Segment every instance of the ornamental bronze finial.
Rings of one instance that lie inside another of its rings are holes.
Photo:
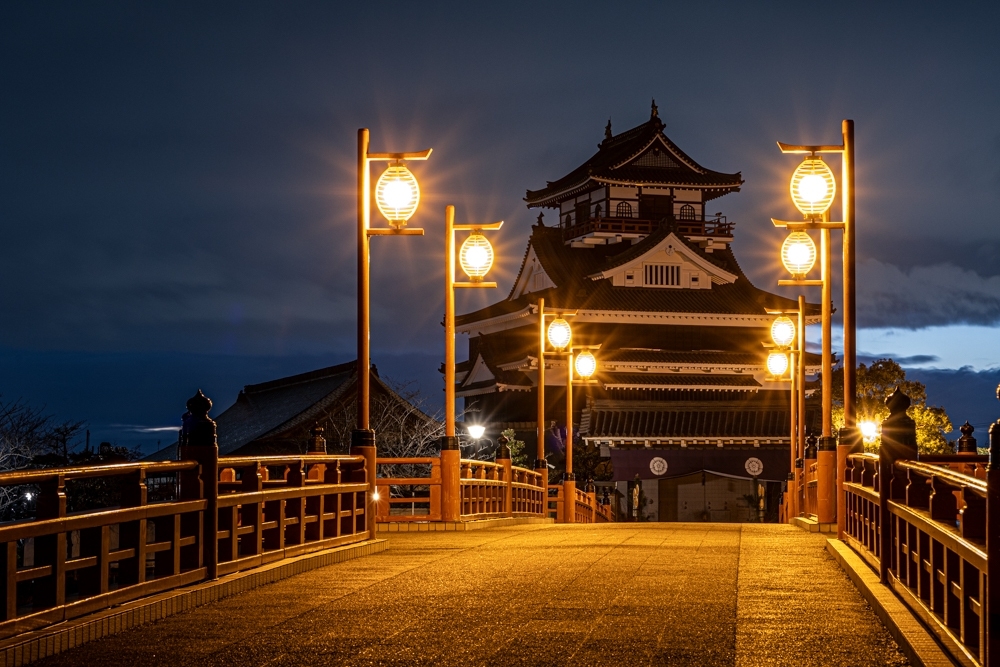
[[[658,118],[658,108],[656,104],[655,103],[655,99],[656,98],[652,99],[651,108],[651,118]]]

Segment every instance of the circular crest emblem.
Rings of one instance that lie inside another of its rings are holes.
[[[759,476],[762,472],[764,467],[762,462],[759,458],[751,457],[745,461],[745,469],[747,473],[754,477]]]
[[[654,457],[649,464],[651,472],[655,475],[660,476],[666,473],[668,466],[666,460],[661,457]]]

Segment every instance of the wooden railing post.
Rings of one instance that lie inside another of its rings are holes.
[[[513,470],[510,449],[507,443],[507,439],[502,434],[498,440],[500,447],[496,456],[496,462],[502,466],[504,486],[503,497],[503,506],[502,511],[506,517],[513,517],[513,494],[514,490],[513,483]]]
[[[462,512],[461,463],[461,456],[458,438],[445,436],[441,438],[441,450],[440,454],[441,472],[441,502],[442,520],[451,522],[460,521]]]
[[[893,497],[895,461],[902,459],[917,460],[917,452],[915,422],[905,413],[911,403],[910,398],[898,388],[884,400],[891,413],[882,424],[882,440],[879,452],[879,461],[878,486],[880,511],[879,515],[880,545],[879,558],[881,583],[889,585],[889,573],[892,566],[893,540],[893,523],[889,508],[889,502]]]
[[[216,579],[218,575],[218,475],[219,456],[217,440],[216,423],[207,416],[212,407],[212,401],[199,390],[196,395],[187,401],[187,412],[184,416],[180,439],[179,456],[180,460],[194,460],[200,464],[200,484],[202,497],[206,500],[206,509],[202,526],[203,561],[209,579]]]
[[[990,446],[989,450],[990,460],[987,473],[987,533],[986,537],[987,553],[987,601],[986,646],[984,667],[1000,665],[1000,419],[990,425],[989,434]],[[1000,401],[1000,386],[997,387],[997,397]]]
[[[838,529],[838,539],[843,540],[846,528],[847,514],[847,506],[844,482],[848,481],[845,476],[850,454],[863,452],[863,444],[860,432],[857,427],[840,429],[837,450],[837,506],[836,510]]]

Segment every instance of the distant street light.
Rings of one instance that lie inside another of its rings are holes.
[[[788,356],[783,352],[774,351],[769,353],[766,364],[768,370],[774,378],[779,378],[783,376],[788,369],[789,365]]]
[[[793,322],[789,317],[782,315],[775,319],[770,330],[772,341],[780,348],[786,348],[790,346],[794,340],[796,332],[795,326]]]
[[[876,422],[867,420],[857,423],[862,436],[864,443],[869,444],[874,443],[878,436],[879,430],[879,426]]]
[[[467,431],[472,439],[477,440],[481,439],[485,433],[485,426],[481,425],[474,425],[476,424],[467,426]]]

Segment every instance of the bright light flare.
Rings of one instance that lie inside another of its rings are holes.
[[[805,231],[795,231],[790,234],[782,244],[781,253],[782,262],[786,269],[795,279],[800,279],[810,272],[815,265],[817,253],[815,244],[811,237]]]
[[[800,212],[808,218],[818,218],[828,211],[832,205],[836,192],[836,181],[830,168],[820,156],[809,156],[796,169],[791,179],[790,186],[790,191],[793,202]]]
[[[463,270],[473,282],[479,282],[492,267],[494,260],[494,251],[488,239],[481,233],[477,231],[472,233],[464,242],[461,247],[459,257],[460,263]]]
[[[788,370],[789,362],[787,355],[781,352],[772,352],[768,355],[766,364],[768,372],[770,372],[775,378],[780,377]]]
[[[466,428],[469,434],[474,440],[479,440],[484,436],[485,432],[485,427],[482,425],[470,425]]]
[[[873,421],[860,421],[858,424],[864,442],[870,444],[874,442],[878,438],[879,432],[879,424]]]
[[[795,338],[796,328],[791,318],[784,316],[780,316],[773,321],[770,332],[774,344],[780,347],[785,348],[789,347]]]
[[[419,203],[420,193],[418,184],[414,176],[404,164],[390,165],[380,177],[375,187],[375,197],[377,206],[384,217],[394,226],[400,227],[405,225],[415,212]]]
[[[572,335],[571,327],[567,321],[561,317],[557,317],[550,324],[547,331],[548,342],[558,351],[564,350],[570,343]]]
[[[597,361],[594,355],[588,350],[584,350],[577,355],[575,362],[575,369],[578,376],[584,379],[589,379],[595,373],[597,365]]]
[[[373,501],[378,502],[380,499],[380,493],[376,490],[377,491],[373,492],[372,497]]]

